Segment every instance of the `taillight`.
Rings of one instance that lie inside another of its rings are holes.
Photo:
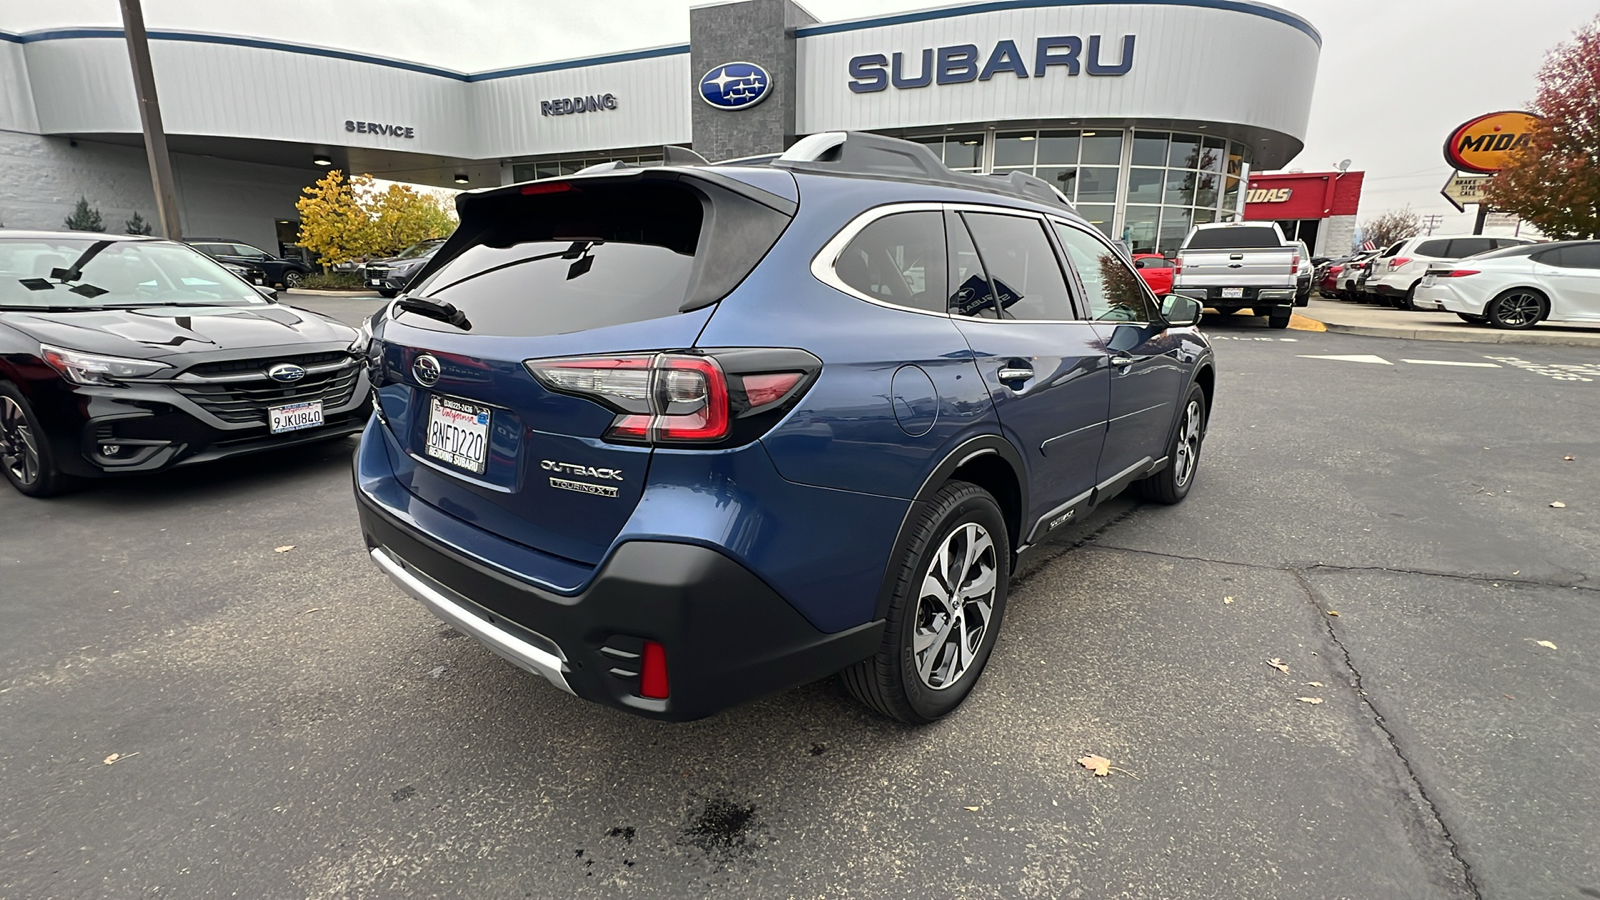
[[[1291,267],[1290,265],[1291,274],[1297,273],[1299,267],[1300,261],[1298,254],[1297,254],[1292,257]]]
[[[1398,268],[1410,263],[1412,261],[1410,258],[1398,257],[1394,257],[1388,264],[1390,269]]]
[[[1439,277],[1451,278],[1462,277],[1479,274],[1479,270],[1456,269],[1454,270],[1431,273]]]
[[[715,356],[683,353],[658,353],[525,361],[526,368],[546,389],[591,399],[618,413],[603,438],[622,443],[714,443],[734,436],[734,420],[760,419],[759,414],[794,397],[796,387],[807,377],[808,371],[759,372],[729,375]],[[730,358],[740,362],[769,351],[733,351]]]
[[[1174,273],[1175,275],[1182,272],[1184,264],[1182,257],[1178,257],[1174,259],[1173,266]]]
[[[1342,272],[1344,268],[1343,266],[1336,265],[1332,266],[1328,269],[1328,274],[1332,275],[1336,275]]]

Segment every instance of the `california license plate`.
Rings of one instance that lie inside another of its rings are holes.
[[[1226,287],[1221,290],[1221,298],[1243,298],[1244,294],[1244,289],[1239,287]]]
[[[491,413],[489,408],[448,398],[431,396],[426,434],[425,453],[429,456],[478,474],[485,473],[487,456],[486,452]]]
[[[276,434],[321,426],[324,422],[322,401],[316,400],[269,408],[268,413],[270,432]]]

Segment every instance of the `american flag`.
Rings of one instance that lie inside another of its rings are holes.
[[[1377,248],[1375,244],[1369,240],[1363,242],[1362,249],[1368,251],[1376,250]]]

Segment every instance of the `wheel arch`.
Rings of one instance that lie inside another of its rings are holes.
[[[1546,288],[1530,282],[1517,282],[1495,291],[1484,303],[1480,314],[1488,318],[1490,307],[1503,297],[1512,292],[1526,292],[1534,294],[1541,298],[1544,304],[1544,313],[1540,321],[1546,321],[1553,312],[1553,302],[1552,293]]]
[[[952,480],[967,481],[988,491],[1000,507],[1006,526],[1013,564],[1024,529],[1028,506],[1026,471],[1022,456],[1010,442],[997,434],[985,434],[968,439],[947,453],[939,464],[931,471],[907,509],[889,555],[875,608],[875,620],[886,617],[895,585],[895,568],[893,564],[908,551],[916,518],[940,489]]]

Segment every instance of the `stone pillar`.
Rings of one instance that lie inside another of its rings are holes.
[[[711,161],[778,152],[787,148],[796,138],[797,64],[795,29],[818,21],[791,0],[738,0],[731,2],[690,9],[691,52],[690,83],[684,87],[692,97],[692,148]],[[772,93],[755,106],[733,110],[714,107],[701,99],[698,87],[701,76],[721,64],[743,61],[758,64],[770,73]]]

